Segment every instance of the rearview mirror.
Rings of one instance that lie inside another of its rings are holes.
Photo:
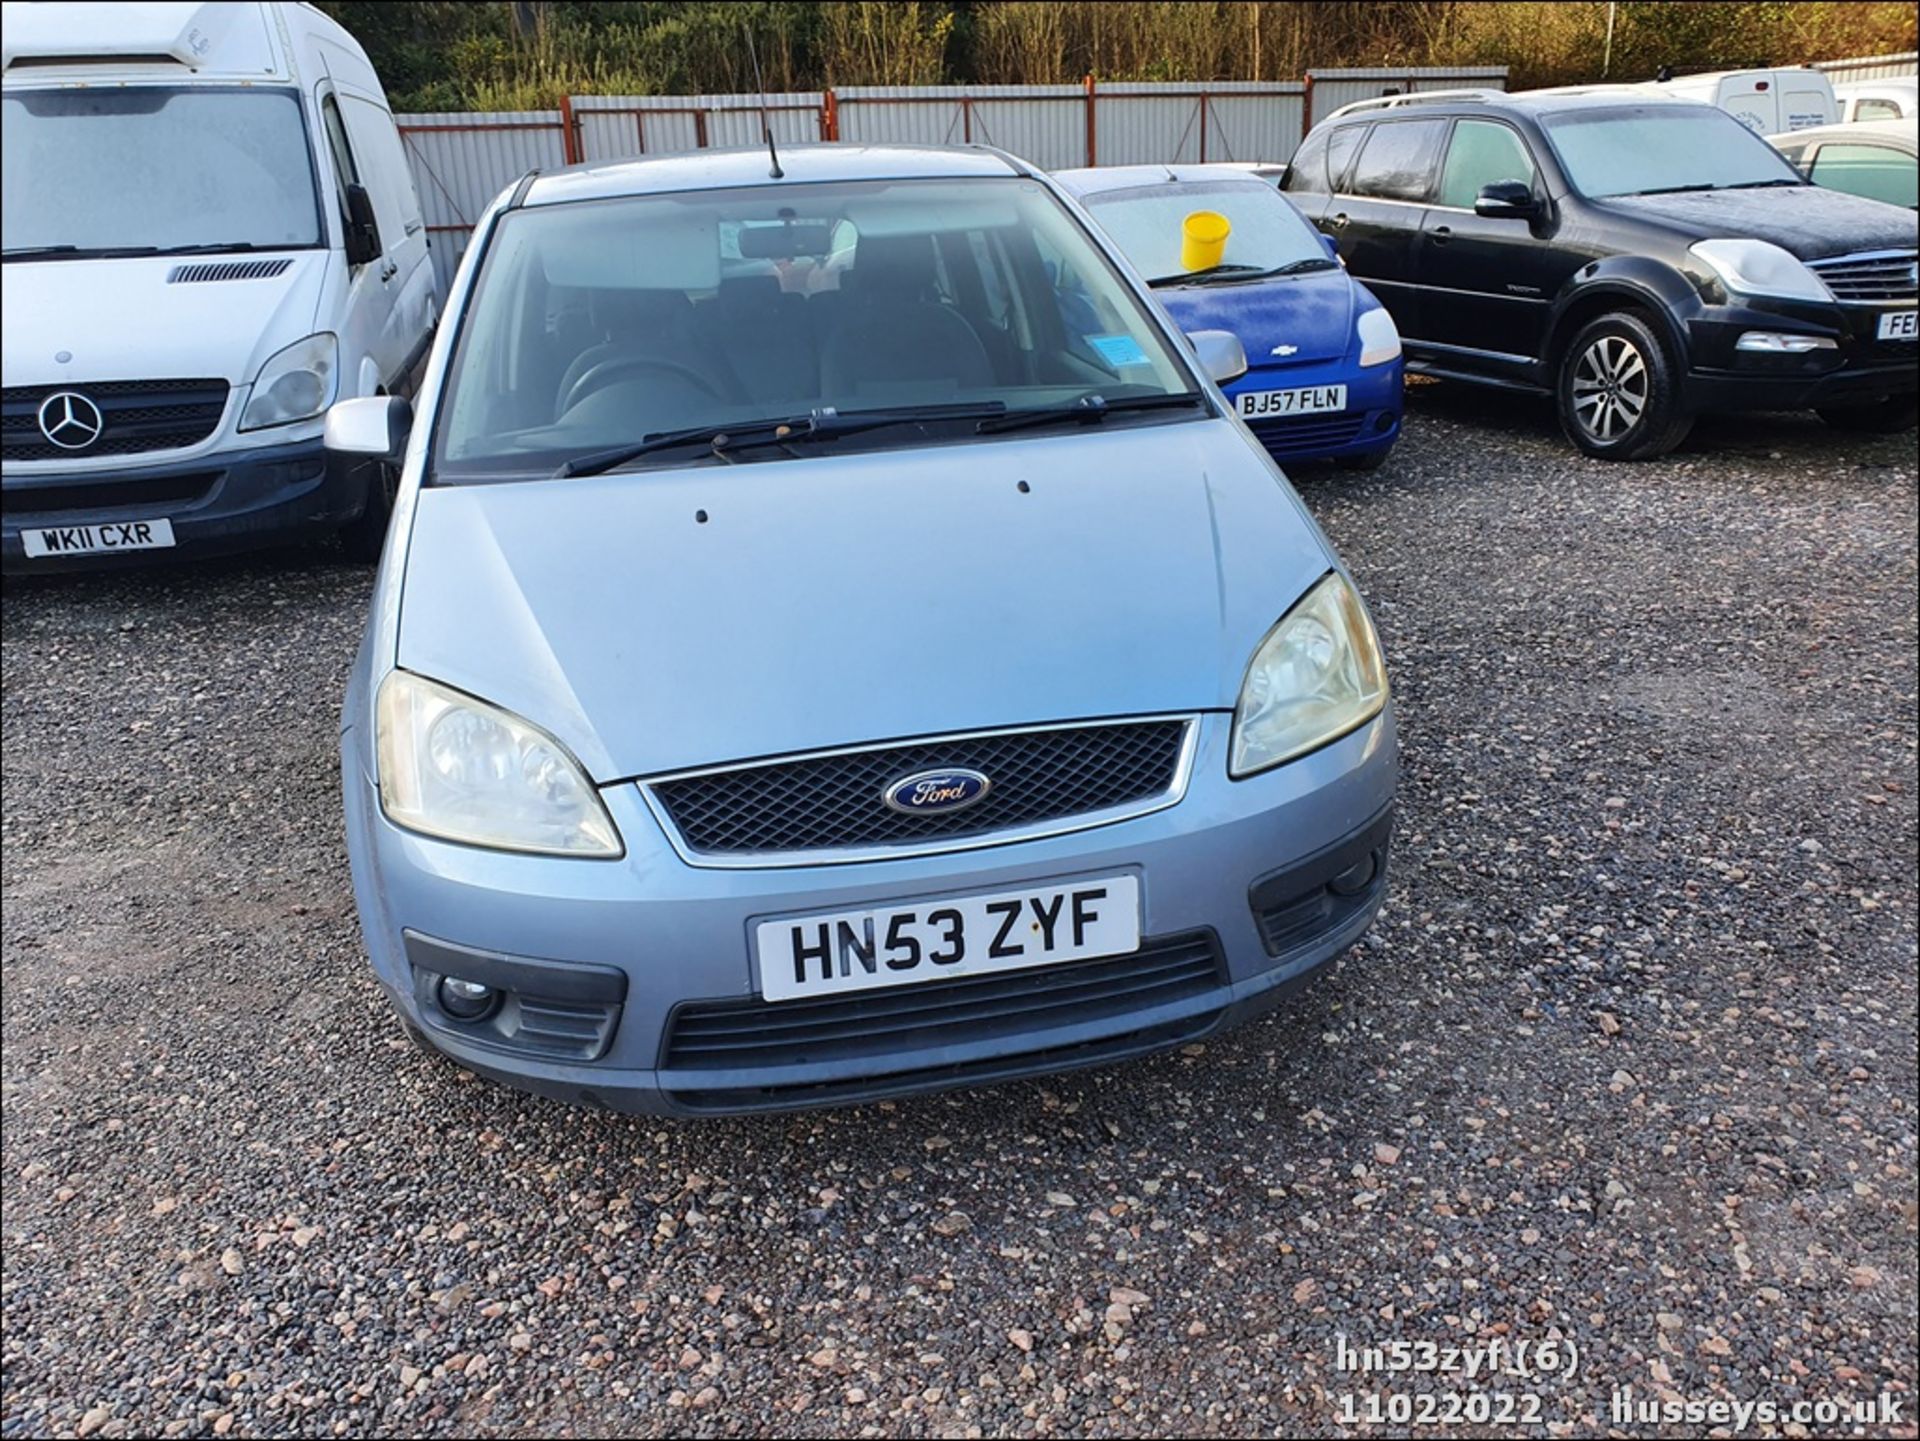
[[[339,400],[327,410],[324,422],[324,446],[327,451],[342,455],[380,458],[398,464],[404,452],[413,419],[412,407],[407,400],[389,395]]]
[[[1186,336],[1202,369],[1217,383],[1226,383],[1246,373],[1249,367],[1242,342],[1233,332],[1222,330],[1189,331]]]
[[[1519,181],[1500,181],[1483,186],[1475,197],[1474,210],[1477,215],[1487,218],[1512,218],[1531,219],[1539,212],[1539,204],[1529,184]]]
[[[363,185],[352,183],[345,187],[347,215],[345,253],[350,266],[359,266],[378,258],[383,252],[376,218],[369,194]]]

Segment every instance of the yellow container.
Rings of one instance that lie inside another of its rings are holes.
[[[1181,264],[1184,270],[1190,272],[1205,270],[1221,264],[1231,228],[1228,218],[1216,212],[1202,210],[1190,213],[1183,222],[1182,233]]]

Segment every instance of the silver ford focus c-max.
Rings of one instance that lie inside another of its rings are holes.
[[[992,149],[813,147],[638,161],[527,177],[480,220],[417,403],[354,399],[328,414],[328,445],[348,459],[385,455],[401,468],[393,525],[343,712],[343,780],[355,891],[374,970],[414,1038],[488,1077],[579,1103],[693,1115],[854,1101],[1108,1062],[1187,1042],[1257,1013],[1365,931],[1384,891],[1397,749],[1383,663],[1368,612],[1302,503],[1218,393],[1246,364],[1230,334],[1181,336],[1069,197],[1024,163]]]

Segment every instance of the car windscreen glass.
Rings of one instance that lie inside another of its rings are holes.
[[[1231,227],[1217,265],[1262,275],[1304,260],[1327,261],[1327,253],[1317,231],[1270,185],[1250,180],[1219,180],[1161,184],[1090,194],[1084,200],[1096,219],[1143,276],[1153,279],[1180,275],[1190,268],[1183,264],[1183,221],[1196,211],[1212,211],[1225,217]]]
[[[1815,184],[1912,209],[1920,202],[1920,174],[1915,155],[1889,146],[1828,141],[1816,153],[1810,174]]]
[[[1572,110],[1542,117],[1542,125],[1572,188],[1591,199],[1802,182],[1800,176],[1779,153],[1726,112],[1710,105],[1677,104],[1635,109]]]
[[[1193,393],[1193,383],[1145,307],[1099,248],[1041,183],[1014,178],[802,184],[625,197],[521,208],[499,220],[467,308],[440,412],[432,479],[437,482],[549,473],[602,452],[707,428],[773,443],[711,447],[709,457],[780,459],[802,443],[844,448],[972,438],[981,417],[1058,408],[1098,397],[1123,424],[1176,418],[1180,411],[1120,406],[1127,399]],[[685,464],[701,453],[666,444],[621,467]]]
[[[15,91],[4,98],[1,231],[8,254],[44,252],[61,257],[213,247],[293,248],[319,245],[323,236],[311,155],[299,99],[288,90],[197,87],[89,88]]]

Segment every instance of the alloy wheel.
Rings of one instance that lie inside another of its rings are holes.
[[[1644,356],[1630,340],[1618,335],[1601,335],[1582,353],[1575,367],[1572,383],[1572,410],[1581,429],[1595,441],[1607,445],[1623,437],[1639,423],[1649,400],[1651,378]]]

